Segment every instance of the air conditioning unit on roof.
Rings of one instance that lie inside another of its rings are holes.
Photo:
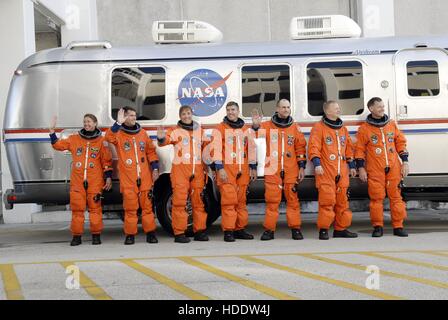
[[[197,43],[218,42],[222,40],[223,36],[220,30],[219,30],[212,25],[201,21],[155,21],[153,24],[152,31],[153,41],[156,43]]]
[[[322,15],[320,16],[311,16],[295,17],[291,20],[290,27],[290,37],[294,40],[312,39],[333,38],[358,38],[361,34],[361,29],[357,23],[349,17],[342,15]]]

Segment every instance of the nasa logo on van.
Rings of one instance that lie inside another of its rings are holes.
[[[207,69],[196,69],[185,76],[180,82],[178,90],[178,98],[181,105],[188,105],[192,107],[194,116],[208,116],[217,112],[224,104],[227,98],[227,89],[226,82],[232,72],[231,72],[223,78],[217,72]]]

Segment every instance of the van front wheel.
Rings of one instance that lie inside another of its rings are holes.
[[[156,214],[159,221],[165,231],[173,235],[172,224],[172,190],[170,187],[165,189],[166,191],[161,196],[158,200],[156,206]],[[207,228],[214,223],[220,214],[220,205],[215,199],[212,192],[211,187],[207,187],[205,191],[204,202],[205,209],[207,213]],[[191,237],[193,234],[193,212],[191,204],[190,197],[187,200],[186,208],[185,208],[188,215],[188,219],[186,235]]]

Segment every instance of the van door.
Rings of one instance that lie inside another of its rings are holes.
[[[397,116],[397,120],[438,119],[448,119],[448,92],[447,88],[448,82],[448,59],[445,51],[438,49],[410,49],[398,52],[394,58],[394,62],[396,85],[396,94]]]
[[[448,169],[446,162],[448,155],[448,141],[447,136],[448,128],[448,57],[445,50],[436,48],[418,48],[416,49],[406,49],[398,52],[394,57],[396,101],[396,117],[399,127],[406,135],[408,142],[408,149],[410,153],[410,166],[411,176],[408,180],[409,184],[439,186],[448,184],[446,176]],[[424,175],[427,175],[427,180],[422,180]]]

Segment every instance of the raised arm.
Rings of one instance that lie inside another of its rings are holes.
[[[62,151],[70,150],[70,139],[58,139],[57,134],[56,136],[55,130],[57,122],[57,118],[58,117],[54,116],[51,121],[49,128],[49,130],[50,138],[52,146],[55,150]]]
[[[157,142],[159,147],[165,146],[172,143],[171,134],[172,136],[172,130],[168,130],[168,132],[165,132],[164,128],[161,126],[159,126],[157,132]]]
[[[125,116],[125,112],[123,108],[121,108],[118,112],[116,121],[112,126],[111,128],[107,130],[105,137],[108,142],[113,144],[117,146],[118,142],[116,135],[120,129],[122,124],[125,122],[127,117]]]

